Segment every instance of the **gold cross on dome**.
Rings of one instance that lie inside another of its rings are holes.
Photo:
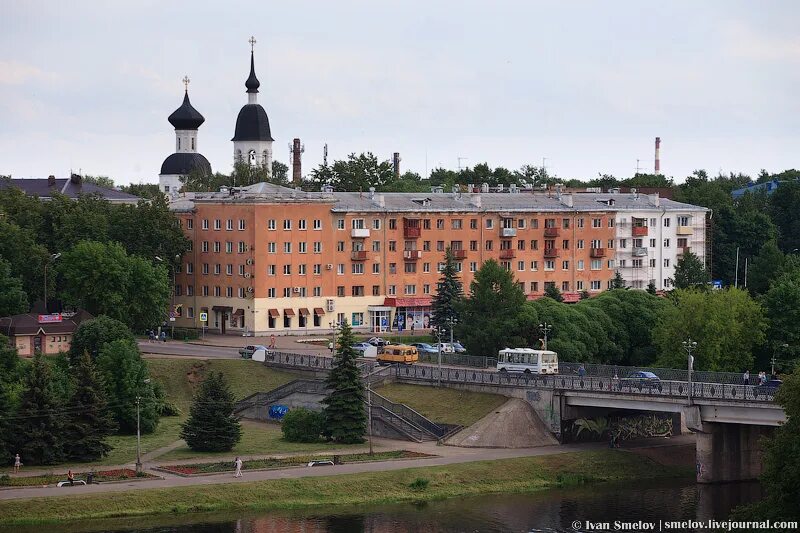
[[[182,80],[185,86],[185,89],[188,93],[188,85],[190,82],[190,78],[189,80],[188,76],[184,76],[184,77]]]
[[[252,35],[248,41],[251,45],[251,53],[254,49],[254,46],[256,43],[257,42],[253,35]]]

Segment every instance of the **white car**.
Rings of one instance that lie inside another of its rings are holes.
[[[441,343],[439,344],[433,346],[435,347],[437,351],[439,350],[439,346],[441,346],[441,352],[444,353],[454,353],[455,351],[453,346],[448,343]]]
[[[321,466],[333,466],[334,462],[330,460],[318,460],[314,461],[310,461],[307,465],[308,467]]]
[[[64,480],[57,483],[57,487],[61,487],[74,485],[75,486],[82,485],[86,485],[86,482],[83,480],[74,480],[72,484],[68,480]]]

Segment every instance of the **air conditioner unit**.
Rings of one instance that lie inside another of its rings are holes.
[[[335,308],[335,300],[333,299],[327,299],[326,302],[326,312],[333,312]]]
[[[247,266],[248,265],[252,265],[254,264],[254,260],[252,258],[248,258],[246,261]]]
[[[333,268],[333,264],[329,264],[331,263],[327,264],[326,265],[326,270],[332,270]]]
[[[251,273],[247,272],[244,275],[245,278],[251,278]]]
[[[300,293],[301,291],[301,287],[294,287],[293,290],[294,293]]]
[[[252,287],[247,287],[246,290],[246,292],[252,294],[254,292],[254,288]]]

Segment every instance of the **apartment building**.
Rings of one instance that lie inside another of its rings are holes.
[[[331,329],[329,324],[347,319],[355,328],[373,330],[427,328],[446,247],[453,249],[466,291],[484,260],[495,259],[512,274],[530,299],[539,298],[548,284],[556,285],[570,300],[577,300],[580,290],[595,293],[607,289],[621,259],[629,260],[628,241],[620,255],[619,243],[628,238],[630,213],[651,215],[663,221],[662,211],[672,213],[694,207],[663,200],[653,207],[654,197],[615,194],[443,193],[308,192],[262,183],[245,188],[179,196],[171,205],[192,245],[175,277],[176,326],[204,327],[221,332],[298,333]],[[201,313],[208,317],[205,323],[200,322]]]

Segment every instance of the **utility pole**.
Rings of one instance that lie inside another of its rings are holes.
[[[739,249],[740,249],[737,245],[736,251],[735,272],[735,288],[738,288],[738,279],[739,259]]]
[[[437,387],[441,387],[441,370],[442,348],[441,338],[443,333],[441,328],[437,327],[436,329],[436,333],[438,341],[437,347],[438,347],[437,367],[438,371],[437,380]]]
[[[691,338],[686,339],[688,340],[682,342],[682,344],[687,353],[688,381],[688,401],[691,406],[692,403],[692,376],[694,357],[692,356],[692,352],[697,346],[697,342],[691,340]]]
[[[369,455],[373,455],[372,423],[371,398],[371,371],[367,376],[368,407],[368,427],[369,449]]]
[[[141,398],[137,395],[135,402],[136,402],[137,418],[137,458],[135,466],[135,470],[138,475],[142,472],[142,467],[140,449],[140,402]]]
[[[543,350],[547,351],[547,342],[549,333],[552,329],[552,325],[545,322],[539,325],[539,329],[543,335]]]

